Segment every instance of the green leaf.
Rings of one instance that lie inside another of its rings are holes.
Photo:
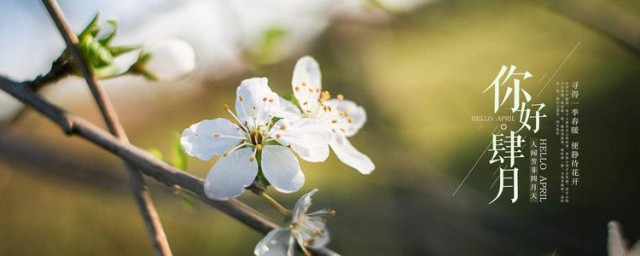
[[[111,25],[111,31],[106,35],[100,39],[99,40],[102,45],[107,46],[111,43],[112,39],[116,37],[118,25],[118,21],[114,19],[111,19],[106,22]]]
[[[114,63],[110,65],[98,68],[94,68],[94,73],[98,78],[102,79],[106,79],[116,77],[123,74],[124,73],[119,66]]]
[[[282,28],[278,27],[271,27],[264,31],[261,37],[261,40],[257,50],[256,57],[259,62],[266,63],[273,62],[277,56],[278,52],[278,47],[287,34],[287,31]]]
[[[181,144],[180,140],[181,136],[176,132],[173,137],[172,144],[172,157],[171,164],[175,167],[184,171],[187,167],[188,162],[188,158],[187,154]]]
[[[163,161],[163,155],[161,151],[159,149],[155,148],[149,148],[151,149],[146,150],[157,159]]]
[[[109,47],[109,50],[112,56],[116,57],[123,54],[140,49],[143,46],[139,45],[129,45],[125,46],[119,46]]]
[[[110,52],[107,48],[100,44],[100,42],[91,36],[85,36],[80,42],[80,47],[85,57],[91,65],[94,70],[103,67],[111,65],[113,62],[113,57]]]
[[[187,192],[182,192],[181,195],[183,206],[187,209],[193,211],[198,211],[200,208],[198,203],[194,196]]]
[[[81,33],[80,33],[78,37],[81,39],[84,37],[89,36],[96,37],[99,32],[100,28],[98,23],[99,17],[99,13],[96,13],[96,15],[94,17]]]

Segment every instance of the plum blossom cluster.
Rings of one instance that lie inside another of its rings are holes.
[[[294,69],[292,81],[293,97],[289,100],[279,96],[269,87],[267,78],[252,78],[244,80],[238,85],[234,112],[229,106],[225,105],[225,109],[230,115],[230,119],[220,118],[204,120],[192,125],[182,133],[181,143],[187,154],[203,160],[208,160],[215,156],[221,156],[206,177],[204,188],[206,195],[212,199],[221,200],[237,197],[248,187],[254,185],[264,188],[270,185],[279,192],[290,193],[297,191],[303,186],[305,179],[297,157],[309,162],[321,162],[327,159],[331,149],[341,161],[363,174],[370,174],[376,168],[370,159],[350,144],[348,138],[354,136],[362,127],[366,121],[366,113],[363,108],[339,95],[333,100],[328,92],[322,90],[321,75],[318,63],[311,57],[306,56],[299,60]]]
[[[254,250],[254,254],[260,256],[266,256],[295,255],[295,247],[297,244],[306,255],[311,255],[306,247],[316,249],[325,247],[330,238],[328,230],[326,228],[324,217],[334,216],[336,211],[329,209],[322,209],[311,213],[307,213],[311,205],[311,196],[316,193],[319,189],[314,189],[301,197],[296,204],[290,221],[287,226],[281,228],[277,228],[269,232],[257,245]]]

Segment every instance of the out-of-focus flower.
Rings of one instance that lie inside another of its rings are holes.
[[[311,196],[319,190],[314,188],[313,190],[302,196],[297,202],[293,211],[291,222],[285,227],[272,230],[257,244],[254,250],[254,254],[260,256],[279,256],[283,255],[294,256],[296,243],[301,248],[306,255],[311,255],[306,248],[323,248],[328,244],[330,237],[324,219],[326,217],[335,215],[335,211],[326,208],[312,213],[306,213],[311,205]]]
[[[621,230],[620,224],[615,221],[611,221],[608,225],[608,252],[609,256],[640,256],[640,242],[637,242],[629,251],[627,243],[624,239]]]
[[[191,126],[182,133],[181,143],[188,154],[206,161],[217,154],[222,156],[207,175],[204,189],[208,197],[219,200],[223,200],[240,195],[245,187],[251,185],[256,178],[260,169],[265,179],[277,190],[286,193],[297,191],[304,183],[305,179],[297,159],[291,150],[286,146],[295,145],[304,148],[313,148],[326,145],[331,135],[328,131],[321,129],[312,122],[288,122],[285,118],[274,123],[274,113],[279,109],[280,97],[269,89],[267,78],[252,78],[242,81],[237,90],[236,107],[236,115],[224,106],[232,116],[235,122],[222,118],[210,120],[204,120]]]
[[[195,69],[195,54],[192,47],[185,41],[177,39],[169,39],[154,44],[142,51],[138,60],[132,67],[131,72],[138,73],[143,75],[147,78],[153,80],[159,80],[168,81],[177,79],[183,77]]]
[[[376,167],[369,157],[360,152],[349,142],[347,138],[355,135],[366,121],[366,112],[362,107],[351,101],[345,99],[339,94],[337,99],[330,99],[329,93],[322,90],[320,69],[317,61],[308,55],[298,60],[294,69],[292,83],[294,102],[290,102],[283,99],[279,116],[291,119],[309,119],[316,120],[332,132],[332,137],[329,145],[339,159],[344,163],[356,169],[363,174],[370,174]],[[300,154],[303,159],[324,161],[329,153],[329,147],[325,146],[311,149],[305,154]]]

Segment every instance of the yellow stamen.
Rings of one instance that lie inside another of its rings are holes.
[[[321,101],[325,101],[331,98],[331,96],[329,92],[328,91],[324,91],[323,90],[321,98],[323,100]]]
[[[342,94],[338,94],[337,97],[338,100],[344,100],[344,96]]]

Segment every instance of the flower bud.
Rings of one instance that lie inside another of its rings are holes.
[[[174,80],[184,76],[194,70],[195,66],[195,54],[193,48],[185,41],[177,39],[171,39],[156,43],[145,50],[143,54],[149,56],[145,63],[142,64],[145,75],[156,80]],[[141,59],[145,59],[143,56]]]

